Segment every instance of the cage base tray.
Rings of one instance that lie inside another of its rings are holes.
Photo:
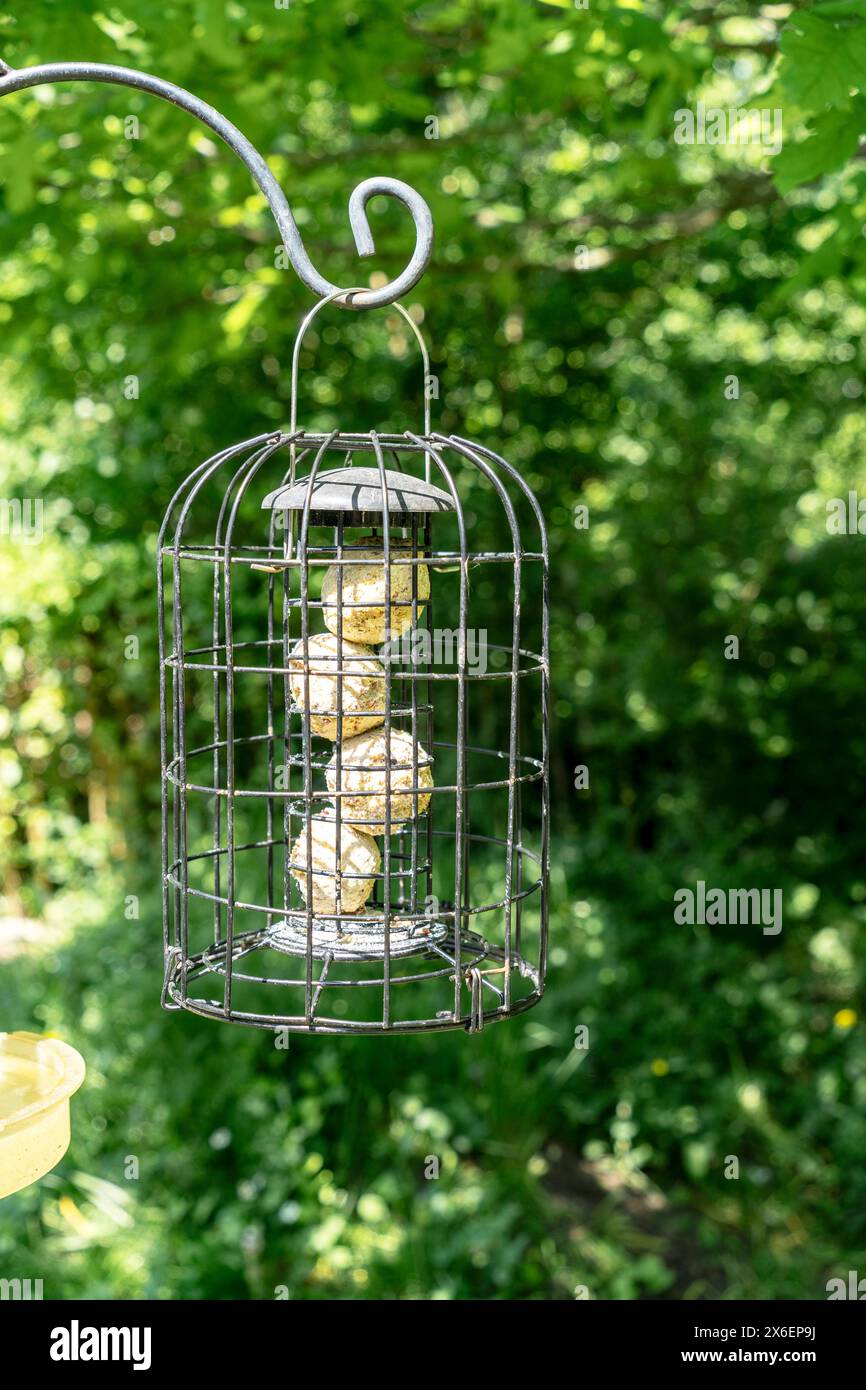
[[[331,958],[337,960],[380,961],[384,959],[384,930],[380,922],[359,916],[357,923],[345,921],[331,922],[314,919],[312,934],[312,954],[314,959]],[[448,928],[440,922],[408,923],[392,920],[390,927],[390,958],[402,958],[424,954],[447,938]],[[308,924],[305,915],[276,921],[264,933],[264,942],[279,951],[293,956],[306,957],[308,941]]]

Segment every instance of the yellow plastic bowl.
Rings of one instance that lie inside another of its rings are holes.
[[[70,1141],[70,1096],[81,1086],[85,1073],[85,1063],[79,1053],[62,1041],[26,1032],[0,1033],[0,1199],[34,1182],[52,1169],[65,1153]]]

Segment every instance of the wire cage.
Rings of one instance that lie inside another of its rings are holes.
[[[173,496],[158,537],[158,577],[162,798],[162,869],[165,964],[163,1004],[221,1020],[305,1032],[380,1033],[481,1026],[530,1008],[543,992],[547,949],[549,800],[548,547],[539,503],[517,470],[485,446],[430,431],[429,359],[421,334],[398,298],[417,284],[431,258],[434,230],[429,206],[411,186],[391,177],[366,178],[351,193],[348,215],[359,256],[376,250],[365,206],[379,194],[403,203],[415,224],[415,251],[399,276],[373,288],[340,289],[316,271],[284,193],[261,154],[232,122],[194,94],[153,74],[111,64],[62,62],[14,70],[0,58],[0,97],[41,84],[95,82],[134,88],[177,106],[217,135],[245,166],[271,210],[287,260],[319,301],[301,326],[293,355],[290,429],[268,432],[223,450],[196,468]],[[319,311],[335,300],[341,309],[399,312],[417,339],[425,368],[423,432],[310,432],[297,426],[298,364],[303,335]],[[512,595],[510,628],[488,643],[483,605],[506,586]],[[495,523],[485,499],[499,504]]]
[[[543,993],[547,947],[549,806],[548,547],[541,507],[519,471],[483,445],[431,432],[427,346],[408,312],[394,303],[420,345],[426,386],[423,433],[311,432],[297,426],[298,363],[304,333],[335,293],[321,300],[303,322],[292,358],[291,428],[246,439],[196,467],[172,499],[158,537],[158,564],[163,832],[164,1006],[231,1022],[308,1033],[399,1033],[462,1027],[471,1032],[532,1007]],[[489,642],[482,600],[507,589],[512,599],[509,629]]]

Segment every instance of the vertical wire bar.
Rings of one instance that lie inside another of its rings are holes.
[[[460,577],[458,655],[455,808],[454,895],[454,956],[455,962],[453,1020],[456,1024],[461,1020],[463,925],[467,914],[469,883],[468,875],[470,844],[467,835],[466,722],[467,697],[466,650],[466,620],[468,609],[468,578],[469,556],[466,539],[465,516],[452,476],[432,438],[422,439],[408,430],[404,435],[419,447],[428,451],[431,462],[435,464],[446,483],[454,508],[460,548]],[[436,440],[442,438],[446,448],[451,441],[435,435]]]
[[[268,906],[275,909],[275,813],[277,725],[275,697],[276,686],[274,678],[272,654],[277,643],[276,635],[276,587],[275,576],[272,572],[268,577],[267,659],[268,761],[268,793],[266,819],[268,895]],[[289,513],[273,511],[269,522],[268,535],[269,561],[275,558],[278,518],[282,518],[283,534],[281,545],[283,559],[288,558],[287,535],[289,520]],[[288,806],[288,785],[289,763],[286,755],[281,775],[283,798],[283,818],[285,831]],[[289,691],[289,659],[283,631],[283,680],[284,702]],[[296,443],[289,445],[290,464],[281,477],[281,486],[287,486],[296,461]],[[284,857],[284,909],[288,909],[285,865],[289,856]],[[266,920],[266,933],[273,928],[275,913],[269,913]],[[284,565],[281,572],[282,584],[284,591],[288,566]],[[284,832],[284,847],[291,843]]]
[[[275,575],[269,572],[267,582],[267,642],[266,649],[268,670],[266,685],[267,719],[267,758],[266,841],[267,902],[270,909],[275,906],[274,897],[275,878],[274,865],[274,810],[276,729],[274,700],[275,686],[273,671],[273,655],[275,639],[275,600],[276,594]],[[275,546],[275,530],[278,513],[274,510],[271,514],[268,530],[268,560],[272,562]],[[274,920],[273,913],[269,912],[266,918],[265,933],[272,929]]]
[[[313,952],[314,936],[312,842],[312,760],[310,720],[309,716],[311,704],[309,659],[309,570],[308,537],[311,502],[315,482],[322,460],[339,431],[333,430],[316,451],[308,477],[300,524],[297,555],[300,561],[300,590],[301,636],[303,667],[303,702],[302,727],[304,787],[304,803],[306,834],[306,932],[305,959],[305,1017],[308,1025],[312,1025],[313,1009]]]
[[[234,653],[231,562],[226,541],[226,552],[223,559],[223,613],[225,637],[226,683],[225,710],[226,732],[226,901],[225,927],[226,935],[223,1011],[226,1017],[230,1016],[232,1005],[233,947],[235,895],[235,864],[234,705]]]
[[[383,849],[382,853],[383,883],[383,1027],[388,1028],[391,1022],[391,827],[391,792],[392,770],[391,741],[391,683],[389,678],[385,680],[384,722],[385,744],[384,792],[385,804]],[[371,436],[379,473],[382,496],[382,528],[384,579],[384,635],[386,643],[391,640],[392,609],[391,603],[390,532],[390,517],[387,480],[382,449],[378,435],[374,432]],[[372,805],[372,797],[367,800]]]
[[[223,544],[223,530],[232,496],[237,487],[246,488],[245,477],[252,477],[274,448],[272,439],[269,447],[256,451],[239,466],[225,489],[218,513],[214,536],[214,585],[213,640],[215,650],[219,641],[220,621],[220,582],[222,571],[217,557]],[[220,763],[219,759],[220,725],[219,672],[214,670],[214,745],[213,760],[214,782],[213,839],[214,920],[214,945],[222,939],[223,905],[221,901],[221,799],[218,794]]]
[[[220,512],[217,534],[221,534],[223,517],[233,486],[237,485],[222,543],[223,590],[223,610],[226,652],[226,690],[225,711],[226,733],[226,870],[225,959],[223,1002],[223,1016],[231,1019],[233,994],[236,855],[235,819],[236,815],[235,761],[235,676],[233,608],[232,543],[238,511],[250,483],[276,450],[285,443],[285,437],[278,434],[240,468],[226,493]]]
[[[478,467],[493,485],[503,504],[510,526],[512,543],[513,610],[512,615],[509,732],[509,761],[507,819],[507,838],[505,862],[504,935],[504,1008],[510,1010],[512,991],[512,940],[514,905],[513,872],[515,853],[516,831],[522,843],[522,833],[517,828],[515,791],[518,774],[519,728],[520,642],[521,620],[522,551],[518,522],[510,498],[492,468],[469,446],[454,446],[456,451]]]
[[[174,724],[179,751],[175,746],[177,774],[175,789],[175,859],[178,864],[179,900],[179,942],[182,960],[180,988],[182,1005],[186,1001],[188,986],[187,963],[189,956],[188,933],[188,879],[189,863],[187,853],[187,806],[186,785],[187,779],[185,713],[185,677],[184,628],[181,595],[181,572],[178,540],[176,536],[172,559],[175,663],[174,670]]]
[[[294,610],[292,595],[294,577],[297,567],[289,564],[296,550],[297,530],[299,522],[297,512],[283,511],[283,549],[281,635],[282,640],[283,732],[282,804],[283,810],[282,852],[283,858],[283,922],[288,925],[291,908],[292,885],[291,870],[291,847],[294,841],[293,818],[295,814],[292,793],[293,770],[292,747],[292,701],[290,667],[293,646],[292,629],[292,617]],[[290,447],[290,466],[288,471],[288,483],[294,484],[297,467],[309,454],[309,446],[297,452],[297,442]],[[282,484],[286,485],[287,477],[284,473]],[[302,431],[298,436],[298,442],[303,439]]]
[[[431,674],[433,634],[433,577],[430,573],[430,595],[427,602],[426,613],[426,629],[428,637],[430,656],[426,665],[425,702],[427,707],[426,740],[426,749],[434,757],[435,737]],[[425,872],[425,907],[432,904],[434,893],[433,870],[433,814],[437,799],[434,791],[429,804],[426,829],[426,850],[427,866]],[[427,512],[424,517],[423,549],[428,560],[428,573],[431,550],[431,516]],[[428,458],[427,463],[428,472],[430,466]]]
[[[221,691],[218,652],[220,634],[221,598],[221,569],[216,557],[217,543],[215,539],[213,586],[212,636],[214,669],[213,678],[213,738],[214,744],[212,761],[213,783],[212,838],[213,860],[213,940],[215,945],[220,941],[222,928],[221,879],[221,823],[222,817],[221,798],[219,794],[220,778]]]
[[[305,896],[306,934],[304,958],[304,1005],[305,1017],[309,1025],[312,1017],[313,981],[314,881],[313,870],[312,769],[311,736],[309,715],[311,699],[309,661],[309,560],[307,544],[309,505],[312,484],[308,482],[306,504],[300,525],[297,554],[300,561],[300,598],[303,702],[301,712],[301,738],[303,754],[303,797],[306,861],[306,892]]]
[[[179,563],[184,528],[194,502],[204,486],[225,463],[251,449],[256,449],[274,436],[265,434],[243,441],[217,453],[199,465],[177,489],[167,509],[157,540],[159,562],[158,577],[158,595],[164,611],[164,561],[167,556],[172,559],[173,571],[172,616],[172,652],[173,664],[172,687],[172,751],[177,770],[172,791],[172,838],[175,864],[181,869],[180,809],[181,796],[178,784],[185,784],[185,721],[180,696],[178,669],[183,663],[182,640],[182,611],[178,602],[179,594],[174,582]],[[173,909],[172,945],[180,954],[181,1006],[187,999],[187,947],[182,940],[181,929],[187,899],[186,879],[179,874],[171,898]],[[168,799],[166,787],[163,799],[163,869],[164,883],[168,870]],[[167,549],[165,541],[175,510],[183,497],[183,502],[175,525],[173,544]],[[160,680],[162,741],[163,711],[167,709],[167,694],[164,678]],[[160,643],[161,663],[164,669],[165,649],[163,630]],[[178,760],[178,749],[183,750],[184,763],[182,776]],[[160,747],[163,760],[167,757],[167,729],[165,729],[165,747]],[[169,896],[166,890],[163,900],[164,914],[167,909]],[[177,640],[179,619],[181,623],[181,640]],[[188,867],[185,861],[182,868],[186,876]],[[182,718],[178,722],[179,707]],[[168,924],[164,922],[164,936]]]
[[[513,876],[517,802],[516,797],[519,745],[520,637],[521,626],[522,564],[519,536],[513,535],[514,559],[513,581],[514,587],[512,641],[512,664],[510,684],[508,819],[505,906],[505,953],[504,1006],[507,1012],[511,1006],[512,980],[512,936],[514,905],[513,890]],[[522,844],[522,826],[517,824],[519,838]]]
[[[458,751],[456,784],[457,818],[456,832],[458,853],[455,864],[455,906],[460,905],[459,921],[461,946],[455,953],[457,968],[455,979],[455,1020],[461,1018],[462,942],[464,923],[468,923],[469,895],[470,891],[469,862],[471,845],[469,827],[469,799],[467,791],[467,758],[468,690],[466,659],[468,616],[468,591],[469,587],[468,560],[464,548],[461,558],[459,607],[457,730]],[[481,1027],[483,1023],[483,1002],[481,1021],[473,1020],[473,1026]]]
[[[550,672],[550,586],[548,537],[542,510],[534,493],[516,469],[500,456],[488,448],[455,436],[450,442],[459,452],[469,450],[477,466],[482,467],[482,457],[491,461],[499,468],[519,487],[531,506],[539,528],[543,566],[542,601],[542,766],[541,790],[542,800],[540,919],[539,963],[539,993],[543,993],[546,970],[549,924],[550,793],[549,774]]]
[[[409,683],[411,688],[411,729],[413,753],[412,758],[413,771],[412,776],[413,793],[412,802],[412,818],[410,832],[410,893],[409,910],[412,915],[417,913],[418,818],[419,812],[418,710],[416,669],[414,659],[416,647],[414,639],[418,621],[418,516],[413,514],[411,525],[411,586],[410,663],[412,667]],[[404,678],[402,705],[406,704],[406,682]],[[405,894],[405,878],[400,885]]]
[[[174,511],[186,491],[193,489],[182,510],[175,534],[175,550],[178,546],[184,519],[201,482],[219,468],[222,462],[247,447],[248,441],[208,459],[198,466],[175,491],[167,508],[157,538],[157,602],[159,621],[158,637],[160,712],[162,911],[165,966],[162,1002],[165,1007],[168,988],[174,973],[174,962],[169,962],[169,951],[180,952],[179,922],[181,890],[177,883],[169,887],[169,833],[171,837],[175,865],[179,857],[177,768],[172,786],[170,814],[167,776],[168,756],[168,698],[166,674],[165,606],[165,541]],[[180,744],[177,722],[177,649],[174,592],[172,598],[171,647],[172,666],[172,760],[175,765]],[[175,557],[174,551],[168,551],[173,561]]]
[[[337,646],[335,760],[335,788],[342,788],[343,695],[343,530],[344,520],[342,514],[338,514],[335,532],[337,583]],[[335,883],[335,905],[338,932],[341,928],[342,900],[342,797],[335,798],[335,868],[337,877]]]
[[[164,1004],[169,980],[169,949],[177,946],[177,888],[169,892],[168,876],[169,872],[169,806],[167,770],[168,762],[168,721],[166,663],[164,569],[165,561],[162,551],[162,536],[157,544],[157,587],[160,714],[161,812],[161,854],[163,943],[165,976],[163,994]],[[172,730],[173,757],[176,734],[173,723]],[[176,788],[172,788],[172,806],[174,807]],[[174,812],[172,818],[172,835],[174,831]],[[172,623],[172,650],[174,644]]]
[[[294,837],[292,825],[292,757],[291,753],[292,703],[290,668],[292,645],[291,623],[293,610],[291,601],[294,568],[285,562],[282,573],[282,643],[283,689],[283,898],[284,923],[288,924],[291,899],[291,848]],[[294,531],[297,524],[297,513],[283,511],[283,557],[286,562],[291,558],[294,548]]]
[[[545,986],[548,944],[550,820],[549,747],[550,701],[550,667],[549,562],[546,535],[544,534],[543,550],[542,657],[542,833],[541,856],[542,861],[539,960],[539,992],[543,992]],[[543,519],[541,525],[544,533]]]

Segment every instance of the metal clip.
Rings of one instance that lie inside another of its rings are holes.
[[[473,966],[466,973],[466,982],[471,991],[470,1012],[470,1021],[466,1028],[468,1032],[473,1033],[482,1031],[484,1024],[484,1014],[482,993],[483,981],[482,972],[477,966]]]

